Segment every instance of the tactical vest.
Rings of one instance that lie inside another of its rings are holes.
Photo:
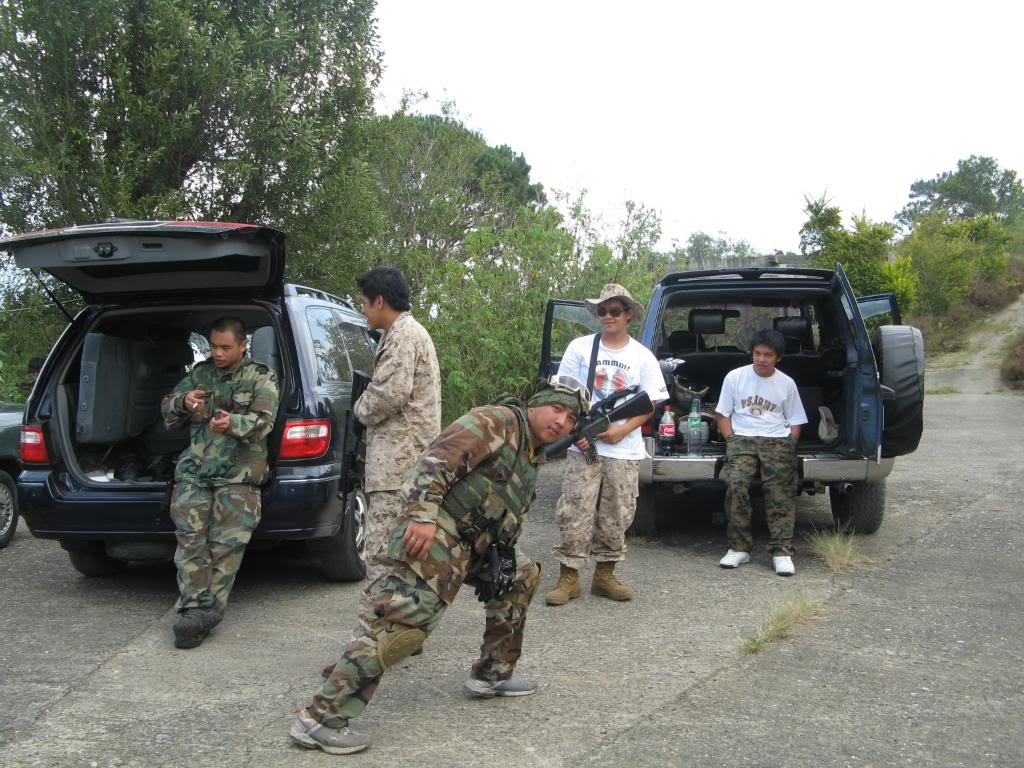
[[[520,444],[517,450],[506,443],[496,453],[476,467],[466,477],[452,485],[440,505],[456,522],[460,531],[491,532],[491,537],[513,544],[517,541],[528,509],[534,497],[538,466],[530,462],[529,428],[525,412],[517,400],[509,395],[495,399],[494,404],[509,408],[516,414],[520,428]]]

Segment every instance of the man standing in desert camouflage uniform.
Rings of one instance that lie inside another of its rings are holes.
[[[361,625],[313,702],[295,715],[290,734],[296,744],[334,754],[359,753],[371,744],[369,736],[348,729],[349,720],[365,709],[385,671],[415,651],[439,623],[464,581],[474,585],[487,613],[481,653],[465,686],[476,697],[523,696],[536,692],[536,685],[512,676],[521,652],[527,608],[540,582],[540,568],[515,548],[533,498],[543,445],[569,433],[580,413],[589,409],[589,392],[574,380],[546,382],[524,407],[511,396],[503,396],[490,405],[471,410],[438,435],[407,474],[402,486],[403,515],[395,522],[383,561],[389,569],[369,587],[372,610],[360,616]]]
[[[388,532],[401,511],[400,490],[402,477],[441,429],[440,376],[435,349],[429,334],[410,312],[409,288],[401,270],[393,267],[378,267],[368,271],[357,279],[362,301],[362,309],[370,327],[385,332],[377,350],[372,380],[353,407],[354,416],[367,427],[367,452],[363,486],[368,500],[366,552],[367,579],[372,583],[385,569],[376,559],[385,552]]]
[[[240,319],[224,317],[214,322],[210,334],[211,359],[198,363],[163,401],[162,408],[166,428],[179,429],[189,423],[192,440],[177,462],[170,510],[178,543],[175,557],[180,595],[176,608],[180,616],[174,626],[176,648],[198,647],[212,628],[222,620],[226,604],[247,544],[260,519],[260,486],[268,477],[267,435],[273,430],[279,398],[276,376],[269,368],[246,357],[246,330]]]
[[[588,441],[569,449],[560,497],[555,507],[561,542],[553,548],[560,565],[560,575],[553,589],[546,594],[547,605],[560,606],[580,596],[579,573],[593,558],[596,562],[590,593],[617,601],[631,600],[635,590],[619,581],[613,570],[626,556],[625,534],[635,515],[640,460],[646,455],[640,429],[650,414],[613,422],[594,444],[598,461],[589,464],[580,449],[586,450]],[[606,283],[599,298],[586,300],[587,308],[601,322],[601,333],[577,338],[565,350],[557,372],[593,383],[594,404],[635,383],[648,393],[653,404],[669,397],[657,359],[645,346],[628,335],[628,324],[642,321],[643,308],[622,285]]]

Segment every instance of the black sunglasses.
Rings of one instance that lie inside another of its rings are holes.
[[[614,319],[619,317],[626,311],[619,307],[606,307],[602,305],[599,305],[596,310],[598,316],[601,317],[610,314]]]

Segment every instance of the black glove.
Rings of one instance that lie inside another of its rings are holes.
[[[514,587],[516,572],[515,546],[496,543],[492,543],[469,574],[467,581],[474,585],[477,598],[482,602],[487,602],[507,594]]]

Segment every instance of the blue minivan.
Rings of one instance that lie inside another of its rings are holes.
[[[801,433],[797,446],[800,492],[811,494],[828,492],[835,522],[854,532],[873,533],[881,526],[885,504],[885,483],[896,457],[916,451],[923,430],[924,346],[919,329],[903,324],[894,294],[856,297],[841,265],[833,269],[770,267],[676,272],[663,277],[654,288],[638,339],[658,357],[670,396],[644,428],[647,456],[640,464],[640,492],[631,532],[641,535],[655,530],[659,518],[685,510],[681,494],[696,486],[722,486],[725,446],[713,416],[722,382],[730,370],[750,363],[749,341],[755,330],[775,329],[784,336],[786,348],[777,367],[795,379],[809,422]],[[541,375],[555,371],[567,343],[574,337],[600,331],[600,323],[579,301],[552,300],[547,309],[541,355]],[[687,415],[697,399],[702,426],[691,451],[687,438]],[[667,405],[677,428],[673,437],[659,439],[658,425]]]
[[[268,227],[236,223],[113,220],[107,223],[42,231],[0,241],[20,268],[47,272],[80,293],[87,305],[73,318],[49,354],[28,400],[21,435],[21,472],[17,480],[20,513],[34,536],[59,540],[77,570],[89,577],[116,573],[130,561],[172,558],[176,539],[168,512],[174,465],[189,439],[187,430],[165,430],[159,402],[208,350],[207,328],[226,314],[242,319],[249,332],[249,355],[277,372],[281,397],[278,421],[270,438],[271,478],[262,489],[262,519],[252,539],[253,548],[295,538],[307,541],[328,580],[357,580],[364,577],[365,500],[360,489],[365,446],[351,414],[353,372],[371,373],[375,347],[363,317],[348,301],[316,289],[284,283],[285,235]]]

